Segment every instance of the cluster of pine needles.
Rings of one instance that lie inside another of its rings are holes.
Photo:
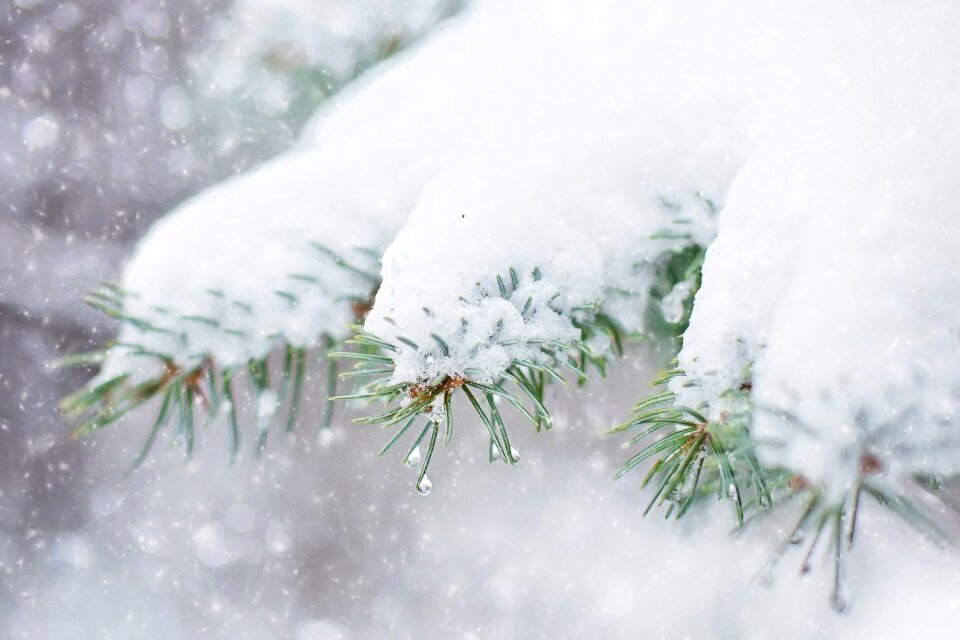
[[[568,342],[552,340],[525,340],[524,344],[535,348],[542,356],[535,361],[530,359],[512,361],[496,380],[481,380],[482,372],[467,371],[413,383],[393,381],[394,356],[401,344],[419,351],[421,346],[401,335],[393,343],[375,335],[358,325],[353,327],[355,336],[347,341],[355,350],[331,353],[329,357],[355,362],[355,369],[342,373],[340,377],[360,380],[358,389],[352,393],[336,396],[332,400],[378,401],[389,407],[383,412],[355,419],[359,423],[396,427],[396,431],[379,454],[384,454],[407,434],[419,418],[425,422],[405,456],[407,460],[425,438],[429,437],[426,454],[421,460],[417,488],[422,488],[442,427],[444,445],[449,444],[454,434],[453,395],[458,392],[465,398],[486,429],[490,442],[490,461],[499,460],[512,465],[518,461],[516,449],[511,446],[505,419],[499,406],[504,401],[538,432],[551,429],[552,419],[543,397],[549,383],[569,384],[561,371],[574,374],[578,383],[583,384],[588,378],[588,370],[591,365],[604,377],[607,368],[608,352],[599,353],[589,346],[596,336],[605,336],[611,345],[609,352],[618,355],[622,353],[623,333],[619,325],[596,305],[585,305],[575,309],[574,325],[582,332],[579,340]],[[497,276],[497,294],[509,301],[519,285],[520,277],[515,269],[509,268],[507,277]],[[436,349],[442,356],[450,356],[448,343],[440,335],[430,334]],[[497,340],[502,321],[490,341],[505,347],[520,343],[512,339]],[[533,299],[528,299],[520,310],[524,317],[531,311]],[[538,268],[529,275],[536,281],[542,277]]]
[[[913,476],[902,487],[883,477],[884,465],[878,456],[867,452],[861,455],[855,480],[838,498],[828,499],[822,489],[794,470],[763,467],[756,457],[749,427],[753,409],[750,400],[751,385],[745,383],[735,394],[743,396],[729,404],[743,409],[718,421],[710,421],[698,410],[676,404],[676,396],[667,389],[657,392],[634,405],[630,419],[611,429],[611,433],[630,435],[628,445],[641,447],[616,474],[617,479],[646,463],[650,464],[641,482],[641,487],[653,486],[653,495],[643,514],[667,502],[666,516],[682,517],[694,503],[712,495],[732,503],[739,529],[772,511],[771,507],[801,502],[800,515],[759,575],[761,583],[769,583],[780,560],[792,548],[805,547],[800,573],[811,571],[815,554],[826,546],[833,572],[830,603],[838,611],[844,611],[850,603],[845,586],[845,560],[854,543],[863,497],[869,497],[937,545],[946,546],[956,542],[942,517],[949,511],[960,517],[959,507],[948,499],[943,490],[944,481],[927,475]],[[684,371],[676,369],[662,373],[653,386],[662,386]]]
[[[325,358],[335,343],[329,336],[320,336],[315,347],[292,344],[278,334],[271,337],[276,345],[272,352],[239,365],[222,366],[209,354],[186,357],[158,352],[135,343],[112,342],[104,349],[73,355],[58,361],[59,366],[100,367],[111,353],[122,351],[124,358],[153,360],[149,367],[159,372],[144,380],[135,380],[131,373],[123,372],[106,379],[100,376],[61,401],[61,410],[68,419],[79,424],[73,431],[73,436],[83,436],[114,423],[138,408],[156,399],[159,403],[158,413],[133,464],[134,469],[145,460],[163,429],[173,423],[177,442],[182,442],[188,457],[193,453],[198,425],[207,426],[223,411],[227,417],[230,461],[235,460],[240,450],[240,434],[247,421],[256,428],[256,454],[264,451],[273,422],[283,422],[283,432],[293,432],[300,412],[308,363],[317,352],[320,369],[326,369],[327,397],[335,395],[336,362]],[[225,326],[219,318],[177,314],[168,309],[154,307],[157,318],[151,320],[135,316],[129,311],[131,299],[136,295],[114,283],[103,282],[99,290],[87,294],[85,301],[95,309],[143,334],[164,334],[185,344],[184,326],[193,323],[242,339],[247,335],[241,330]],[[311,245],[321,261],[330,261],[345,272],[357,275],[370,283],[373,291],[367,299],[351,301],[354,313],[359,317],[365,314],[379,285],[379,275],[350,263],[335,252],[313,241]],[[290,283],[319,284],[319,279],[307,274],[288,274]],[[300,300],[290,291],[285,289],[271,292],[296,307]],[[325,402],[320,427],[329,427],[333,408]],[[250,405],[251,420],[241,420],[239,399]],[[248,302],[234,301],[230,305],[245,313],[253,313],[254,309]],[[223,291],[208,288],[206,294],[221,301],[226,297]],[[378,253],[358,247],[358,252],[378,260]]]
[[[753,409],[749,381],[731,394],[729,406],[741,408],[712,421],[700,409],[679,405],[675,394],[663,387],[684,371],[672,368],[652,382],[657,391],[633,405],[630,418],[609,432],[629,436],[626,446],[639,448],[615,475],[617,479],[637,469],[646,469],[640,484],[653,492],[643,514],[665,505],[665,517],[681,518],[695,505],[712,496],[731,503],[739,528],[771,511],[773,505],[801,501],[800,516],[761,574],[765,582],[789,548],[807,545],[800,571],[809,572],[814,554],[827,541],[834,573],[831,603],[840,612],[849,604],[843,585],[844,560],[854,542],[862,498],[867,495],[938,544],[952,544],[952,535],[938,520],[923,497],[930,497],[936,510],[958,510],[943,494],[941,480],[917,475],[910,486],[922,493],[920,500],[882,478],[883,463],[875,455],[863,454],[856,481],[838,499],[828,500],[820,489],[798,472],[761,466],[750,431]],[[489,459],[516,465],[519,452],[512,446],[502,410],[504,403],[537,431],[550,429],[553,421],[544,401],[548,384],[568,384],[565,373],[583,385],[591,366],[604,377],[610,355],[622,355],[624,332],[596,303],[573,309],[572,319],[582,336],[575,341],[529,340],[523,343],[536,349],[539,358],[513,361],[495,380],[484,379],[481,372],[468,371],[415,382],[394,382],[395,356],[401,345],[421,351],[421,346],[400,335],[391,343],[354,324],[348,350],[336,350],[334,341],[324,336],[319,343],[319,360],[327,364],[327,400],[359,400],[383,403],[385,410],[355,420],[394,429],[380,456],[409,435],[404,461],[420,468],[415,487],[426,494],[431,487],[427,472],[438,441],[448,446],[454,435],[453,398],[460,393],[482,422],[490,441]],[[80,423],[73,433],[81,436],[107,426],[154,398],[159,398],[159,412],[132,467],[142,464],[166,424],[173,423],[177,439],[183,441],[188,455],[192,452],[198,423],[206,426],[223,412],[227,415],[231,461],[239,452],[241,424],[238,408],[238,385],[243,377],[257,426],[257,452],[263,451],[272,422],[280,421],[284,432],[292,431],[297,421],[311,349],[280,342],[281,358],[252,359],[243,366],[222,368],[207,355],[187,365],[135,345],[112,344],[127,349],[129,356],[155,359],[159,374],[134,383],[126,373],[94,382],[62,401],[64,413]],[[669,328],[681,335],[687,324],[704,257],[703,248],[692,246],[667,254],[658,266],[651,301],[657,303],[682,281],[692,282],[691,298],[684,302],[683,317]],[[144,332],[171,331],[124,312],[124,291],[109,283],[88,298],[88,302],[105,313]],[[521,279],[514,268],[498,279],[496,294],[511,301]],[[351,361],[355,366],[338,377],[357,382],[354,392],[335,396],[337,361]],[[68,357],[61,364],[94,366],[101,364],[108,350]],[[343,268],[371,278],[376,288],[378,277],[350,265],[320,245],[317,250]],[[451,350],[443,337],[432,333],[430,349],[448,357]],[[518,341],[498,340],[499,327],[490,340],[507,348]],[[606,339],[610,349],[595,351],[598,336]],[[531,311],[532,298],[519,308],[525,319]],[[329,426],[332,404],[325,405],[323,424]],[[420,456],[420,445],[426,442],[426,455]],[[358,321],[369,306],[357,310]],[[529,277],[540,280],[538,268]]]

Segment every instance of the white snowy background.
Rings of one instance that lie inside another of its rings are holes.
[[[150,409],[88,440],[69,440],[55,404],[84,380],[80,374],[51,367],[56,358],[96,345],[117,330],[81,304],[81,294],[118,273],[122,259],[151,222],[185,198],[290,146],[313,108],[366,65],[422,32],[456,6],[438,2],[264,2],[3,0],[0,22],[0,596],[0,638],[23,638],[564,638],[943,638],[960,627],[960,567],[955,553],[937,548],[871,504],[862,516],[861,536],[848,568],[851,609],[839,616],[827,604],[831,575],[826,557],[801,579],[797,555],[788,556],[769,586],[755,579],[794,515],[795,507],[782,508],[738,536],[731,536],[732,519],[725,504],[677,522],[640,514],[645,503],[635,480],[609,481],[626,454],[604,430],[621,419],[671,354],[635,344],[607,381],[552,394],[556,426],[549,434],[511,430],[522,461],[513,468],[487,464],[487,437],[462,411],[455,443],[437,454],[430,468],[435,490],[426,498],[413,490],[414,470],[375,455],[388,435],[378,428],[352,425],[341,409],[328,433],[316,428],[324,388],[322,368],[312,365],[299,431],[285,442],[275,440],[259,461],[247,450],[236,465],[227,464],[223,429],[209,429],[189,464],[176,447],[159,447],[144,467],[123,477],[148,427]],[[290,81],[290,65],[308,67],[313,75]]]

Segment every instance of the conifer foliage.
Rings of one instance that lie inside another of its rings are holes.
[[[942,2],[920,6],[766,7],[745,0],[733,20],[727,7],[658,7],[615,0],[565,3],[569,16],[549,2],[513,3],[486,0],[475,3],[431,37],[369,74],[318,112],[297,147],[251,174],[234,178],[172,212],[143,241],[118,283],[90,295],[90,303],[122,322],[120,337],[103,352],[70,360],[102,367],[90,385],[63,402],[83,435],[148,404],[158,414],[137,463],[170,421],[189,455],[201,420],[223,423],[236,457],[248,421],[260,451],[272,429],[295,430],[306,387],[316,388],[344,414],[391,430],[381,454],[402,446],[404,462],[419,467],[416,490],[431,493],[429,466],[440,444],[454,446],[461,413],[475,414],[490,440],[489,461],[521,462],[509,436],[516,428],[551,429],[551,401],[569,384],[602,385],[609,365],[640,338],[678,349],[675,367],[636,390],[638,401],[611,434],[625,439],[629,454],[616,477],[636,478],[645,490],[643,512],[682,518],[713,497],[731,504],[731,523],[739,528],[783,505],[799,517],[769,564],[803,541],[809,558],[826,544],[835,574],[831,603],[845,609],[844,566],[858,533],[858,513],[867,498],[890,510],[940,544],[952,541],[946,493],[960,469],[960,363],[957,347],[960,289],[955,260],[960,159],[958,11]]]

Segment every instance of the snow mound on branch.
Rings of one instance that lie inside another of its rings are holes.
[[[637,51],[615,3],[532,4],[519,9],[505,2],[479,2],[461,17],[448,21],[429,42],[397,57],[382,74],[372,74],[330,102],[306,128],[299,147],[249,175],[236,177],[181,206],[145,237],[124,274],[122,285],[132,293],[125,312],[149,320],[170,333],[126,327],[119,342],[191,360],[210,355],[226,365],[265,355],[277,338],[306,345],[323,333],[342,337],[352,309],[345,301],[369,292],[369,282],[336,266],[310,244],[316,242],[367,271],[375,267],[355,249],[383,250],[415,205],[418,214],[392,254],[387,291],[401,291],[419,281],[430,291],[401,293],[409,308],[393,313],[401,324],[393,334],[377,322],[389,303],[380,303],[371,323],[389,337],[399,334],[439,350],[430,333],[441,336],[454,351],[473,348],[457,337],[462,314],[454,308],[460,296],[473,297],[477,279],[488,289],[512,267],[526,279],[514,302],[490,300],[474,309],[476,332],[504,320],[506,338],[568,340],[576,336],[569,317],[572,308],[606,301],[616,318],[632,329],[639,326],[653,259],[664,252],[711,236],[715,203],[729,182],[740,135],[734,123],[743,121],[740,83],[714,83],[719,68],[734,68],[739,55],[713,55],[678,44],[657,29],[657,17],[643,19],[651,38]],[[470,239],[499,225],[505,236],[495,254],[460,237],[464,226],[449,226],[444,236],[434,217],[447,215],[470,226]],[[668,69],[650,69],[643,84],[621,83],[639,58],[656,52],[671,63]],[[496,355],[487,353],[483,362],[455,354],[455,367],[494,371]],[[710,42],[717,39],[706,14],[691,26],[690,38]],[[678,221],[686,222],[683,240],[651,240],[650,236]],[[523,306],[532,295],[536,321],[528,330],[515,330]],[[679,97],[666,108],[646,101],[651,86]],[[711,110],[692,98],[705,86],[713,87]],[[424,254],[409,264],[404,281],[394,281],[406,254]],[[516,50],[503,39],[526,43],[523,64],[515,64]],[[417,378],[431,352],[407,355],[421,369],[408,375]],[[422,324],[423,306],[438,314],[433,323]],[[542,285],[528,283],[537,266],[545,279]],[[586,101],[576,98],[580,91],[605,98]],[[627,299],[607,296],[610,289],[628,293]],[[622,46],[603,47],[612,34]]]
[[[786,59],[794,85],[769,102],[762,140],[738,174],[727,195],[716,242],[708,249],[702,282],[679,362],[688,375],[671,384],[686,404],[710,403],[717,414],[724,409],[723,393],[750,379],[756,408],[754,430],[766,462],[797,470],[835,491],[855,480],[864,455],[876,457],[889,472],[957,473],[960,438],[960,279],[956,250],[960,237],[958,173],[960,169],[960,85],[955,81],[960,52],[954,33],[960,24],[957,11],[943,2],[913,7],[861,6],[837,15],[839,23],[859,28],[829,30],[802,42]]]
[[[661,29],[662,14],[619,2],[512,5],[482,2],[452,39],[423,48],[418,57],[384,77],[380,88],[419,77],[428,81],[401,109],[415,108],[425,122],[438,125],[446,143],[453,139],[459,146],[426,185],[410,218],[384,256],[383,283],[365,328],[396,345],[394,382],[417,382],[452,374],[479,380],[494,380],[512,361],[542,361],[549,357],[538,349],[543,342],[569,342],[582,337],[576,323],[600,309],[628,331],[642,330],[657,259],[692,243],[706,244],[713,237],[714,215],[749,139],[744,130],[754,103],[741,80],[725,81],[753,54],[732,46],[741,28],[717,32],[711,9],[689,20],[682,34]]]
[[[574,320],[589,319],[595,307],[601,307],[630,332],[642,328],[657,257],[691,242],[687,239],[654,239],[654,231],[672,226],[674,218],[688,219],[701,238],[711,226],[713,211],[700,194],[707,181],[688,180],[677,164],[664,162],[654,167],[633,160],[637,148],[651,149],[653,137],[629,130],[591,131],[584,140],[538,141],[532,154],[513,149],[443,173],[428,185],[410,219],[384,256],[383,281],[366,329],[397,344],[395,381],[411,382],[453,374],[476,380],[492,380],[513,361],[544,361],[541,341],[568,343],[582,338]],[[696,148],[677,143],[676,148],[696,153]]]
[[[679,362],[688,375],[672,382],[682,402],[723,410],[723,394],[749,380],[755,389],[757,435],[786,445],[763,450],[768,462],[802,469],[818,481],[854,473],[861,453],[876,454],[889,466],[937,472],[952,470],[960,373],[955,216],[958,134],[957,10],[945,1],[905,7],[864,2],[769,8],[749,1],[716,7],[691,2],[669,7],[619,1],[510,3],[486,0],[442,26],[431,39],[347,90],[307,128],[299,160],[278,160],[245,182],[239,178],[177,212],[147,239],[124,279],[146,314],[158,306],[227,324],[241,317],[206,290],[216,287],[227,301],[252,297],[264,307],[243,328],[254,340],[237,340],[194,320],[186,335],[151,334],[141,339],[195,356],[204,349],[234,363],[266,350],[275,334],[305,342],[323,331],[342,336],[351,298],[368,284],[317,255],[310,240],[359,263],[356,247],[385,250],[381,287],[366,328],[397,344],[395,381],[414,382],[454,373],[483,381],[496,377],[510,361],[542,358],[536,342],[575,340],[578,322],[600,308],[628,330],[641,330],[656,259],[690,243],[708,244],[716,232],[713,208],[723,206],[718,238],[707,255],[703,282]],[[295,285],[296,304],[276,292],[303,269],[323,286]],[[211,253],[209,236],[226,239]]]
[[[378,258],[414,204],[417,193],[437,161],[432,156],[417,158],[418,139],[409,136],[402,117],[381,117],[380,109],[371,108],[380,96],[348,91],[321,107],[296,147],[252,171],[233,177],[185,202],[158,222],[142,240],[124,270],[120,283],[125,292],[123,314],[148,322],[153,329],[125,323],[100,376],[103,380],[125,373],[140,377],[156,375],[162,363],[139,353],[158,353],[190,366],[209,356],[224,368],[266,356],[280,340],[303,347],[314,344],[323,335],[343,339],[375,288],[379,267]],[[272,8],[249,3],[278,20],[304,8],[295,2]],[[405,115],[412,123],[417,115],[412,110]],[[426,7],[411,8],[419,17]]]
[[[118,342],[190,361],[210,355],[223,367],[265,356],[280,338],[294,345],[313,345],[321,335],[344,336],[357,314],[352,304],[367,301],[377,282],[378,256],[401,217],[383,203],[404,201],[402,176],[383,175],[373,190],[357,172],[349,156],[307,148],[289,152],[249,174],[235,177],[185,203],[158,223],[143,240],[123,273],[124,313],[149,322],[155,330],[126,324]]]
[[[336,264],[329,252],[366,272],[378,274],[377,259],[414,205],[420,189],[442,161],[472,135],[461,126],[443,126],[443,117],[425,118],[423,87],[430,79],[411,79],[401,63],[393,73],[371,74],[325,104],[305,128],[298,146],[255,170],[234,177],[202,193],[170,212],[142,239],[123,272],[124,312],[160,330],[147,330],[125,323],[99,377],[105,380],[124,373],[143,378],[156,375],[163,364],[155,358],[140,356],[141,351],[162,354],[189,366],[208,356],[224,367],[265,357],[280,339],[296,345],[312,345],[323,333],[339,339],[349,335],[349,323],[357,320],[353,302],[369,298],[374,282]],[[456,54],[456,28],[432,37],[428,50],[438,51],[447,81],[459,76]],[[272,8],[262,6],[258,11],[283,15],[297,7],[289,4]],[[425,53],[415,47],[397,58],[420,59]],[[431,105],[442,114],[446,106],[434,100]]]

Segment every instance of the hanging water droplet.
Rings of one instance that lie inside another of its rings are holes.
[[[410,451],[405,461],[406,465],[412,468],[418,467],[422,459],[421,449],[418,444],[414,449]]]
[[[511,447],[510,452],[511,452],[511,456],[514,463],[519,462],[520,458],[520,454],[519,450],[513,447]]]
[[[490,451],[489,456],[491,461],[495,461],[500,459],[500,452],[498,446],[492,439],[490,442]]]
[[[841,613],[845,611],[849,604],[848,599],[842,594],[835,590],[831,595],[830,599],[831,605],[836,612]]]
[[[770,503],[766,496],[767,495],[760,495],[758,499],[758,503],[761,508],[766,508],[770,506]]]
[[[417,485],[417,491],[422,495],[428,495],[432,490],[432,482],[428,476],[424,475]]]
[[[737,487],[735,483],[730,483],[727,488],[727,495],[730,499],[735,501],[739,499],[739,492]]]

